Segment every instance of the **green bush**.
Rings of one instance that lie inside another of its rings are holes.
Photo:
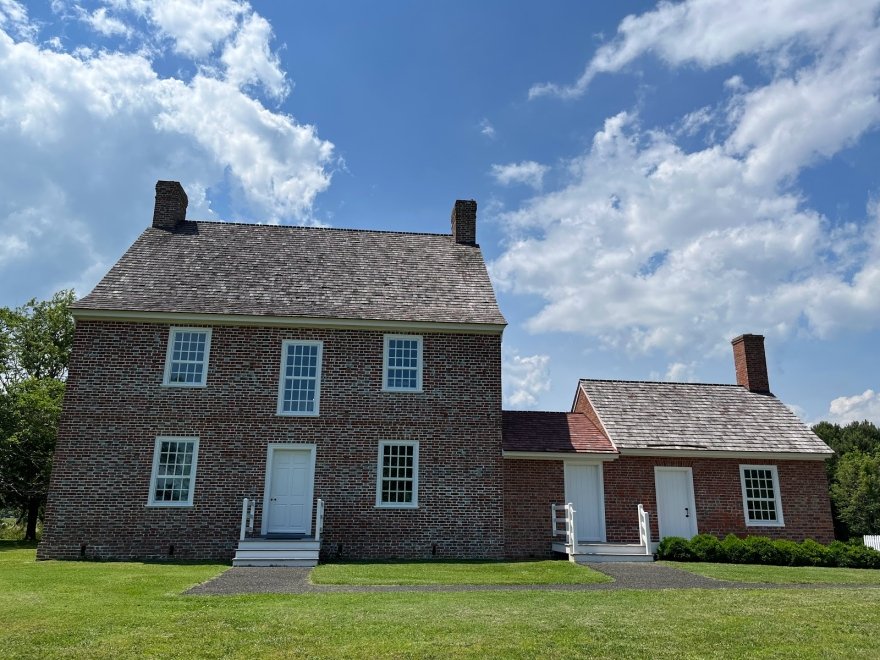
[[[697,557],[691,548],[688,540],[680,537],[667,537],[660,541],[658,548],[658,557],[662,559],[677,561],[696,561]]]
[[[721,542],[714,536],[710,534],[698,534],[690,540],[690,548],[695,556],[696,561],[713,562],[720,562],[725,563],[728,561],[727,554]]]
[[[730,563],[801,566],[821,566],[880,569],[880,552],[867,547],[857,540],[846,543],[834,541],[828,547],[809,539],[799,543],[788,540],[773,540],[767,537],[753,536],[742,539],[731,533],[721,541],[709,534],[700,534],[689,540],[678,537],[667,537],[660,542],[658,549],[658,558],[676,561],[706,561]]]

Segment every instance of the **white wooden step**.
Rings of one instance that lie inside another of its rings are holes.
[[[591,553],[589,554],[573,554],[569,555],[569,561],[580,564],[589,563],[616,562],[654,562],[653,555],[639,554],[624,555],[622,554],[609,554]]]
[[[320,541],[308,540],[278,540],[256,539],[246,539],[239,542],[238,550],[304,550],[319,551],[321,545]]]
[[[235,559],[269,559],[276,558],[293,560],[304,559],[318,559],[318,550],[293,550],[289,549],[279,550],[260,550],[240,549],[236,552]]]
[[[317,558],[312,560],[308,559],[241,559],[236,558],[233,561],[233,567],[313,567],[317,566],[318,562]]]
[[[631,543],[630,544],[618,543],[599,543],[579,542],[576,547],[574,554],[619,554],[624,555],[641,554],[645,554],[645,548],[643,545]]]

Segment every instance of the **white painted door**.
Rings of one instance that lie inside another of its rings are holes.
[[[690,468],[671,468],[655,467],[655,479],[658,521],[660,537],[675,536],[689,539],[697,534],[697,525],[693,487],[692,473]]]
[[[271,460],[269,492],[267,533],[308,534],[311,530],[312,501],[312,463],[310,450],[275,448],[271,454]]]
[[[585,542],[605,542],[604,505],[604,493],[601,464],[585,464],[565,463],[565,480],[566,500],[574,505],[575,513],[575,522],[578,541]]]

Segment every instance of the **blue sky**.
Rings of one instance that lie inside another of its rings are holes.
[[[807,421],[880,419],[880,168],[880,0],[644,3],[382,2],[247,3],[236,0],[135,0],[20,2],[0,0],[0,187],[0,305],[15,305],[69,286],[85,294],[150,221],[154,181],[160,178],[181,179],[190,197],[190,218],[444,232],[456,197],[479,201],[478,234],[508,325],[504,340],[505,400],[509,408],[567,409],[578,377],[733,382],[730,338],[747,331],[766,335],[771,388]]]

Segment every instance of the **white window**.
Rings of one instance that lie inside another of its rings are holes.
[[[204,387],[206,383],[211,339],[211,328],[194,328],[172,327],[170,331],[166,359],[166,363],[163,384],[168,386],[183,387]]]
[[[322,341],[285,340],[282,345],[282,353],[277,412],[278,415],[304,416],[319,416],[322,349]]]
[[[192,437],[157,437],[155,445],[148,502],[149,506],[192,506],[193,498],[199,439]]]
[[[383,380],[383,391],[405,391],[418,392],[422,391],[422,352],[423,340],[421,336],[407,335],[385,335],[384,339]]]
[[[386,508],[416,508],[418,504],[418,441],[382,441],[379,445],[377,479],[377,495],[376,506]]]
[[[784,526],[778,476],[776,466],[768,465],[740,465],[741,482],[745,521],[747,526]]]

